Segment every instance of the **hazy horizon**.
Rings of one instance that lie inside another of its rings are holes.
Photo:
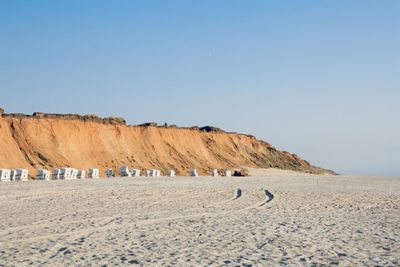
[[[346,174],[400,175],[400,107],[398,103],[400,99],[400,1],[353,1],[339,2],[303,1],[299,2],[233,1],[204,1],[198,2],[172,1],[118,2],[96,1],[2,1],[0,7],[0,105],[8,113],[20,112],[30,114],[36,111],[59,113],[74,113],[124,117],[130,125],[152,121],[182,126],[211,125],[230,131],[251,134],[270,143],[279,149],[295,153],[315,165]]]

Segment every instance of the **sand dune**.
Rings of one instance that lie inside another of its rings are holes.
[[[398,266],[400,262],[400,178],[377,177],[319,176],[270,170],[258,172],[259,176],[245,178],[203,177],[116,178],[112,179],[11,183],[0,183],[0,265],[44,265],[49,266],[72,265],[120,265],[135,264],[139,265],[224,266],[260,266],[277,265],[306,266],[314,265],[367,266],[381,265]]]

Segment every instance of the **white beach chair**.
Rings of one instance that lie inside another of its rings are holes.
[[[218,169],[213,169],[212,172],[212,176],[214,177],[218,177],[219,175]]]
[[[65,167],[60,169],[60,175],[59,179],[66,180],[72,180],[77,179],[77,176],[78,170],[73,168],[67,168]]]
[[[50,171],[49,171],[45,169],[39,169],[36,177],[36,180],[50,180],[51,176],[51,175]]]
[[[88,176],[89,178],[98,179],[99,177],[99,169],[95,168],[90,168],[88,171]]]
[[[131,173],[128,167],[127,166],[123,166],[119,168],[119,172],[122,177],[131,177]]]
[[[26,169],[18,168],[16,169],[15,170],[15,175],[14,180],[17,181],[27,181],[28,179],[28,170]]]
[[[154,169],[150,170],[149,171],[149,175],[147,176],[155,177],[159,177],[161,174],[162,173],[158,170]]]
[[[78,170],[77,173],[76,178],[79,179],[84,179],[86,178],[85,174],[86,176],[86,171],[82,170]]]
[[[0,169],[0,181],[7,182],[11,181],[11,177],[10,179],[11,174],[11,170],[7,169]]]
[[[230,170],[225,170],[225,176],[227,177],[231,177],[232,174]]]
[[[17,177],[16,179],[17,174],[16,170],[12,169],[14,170],[11,170],[10,175],[10,181],[16,181]]]
[[[140,170],[138,169],[130,169],[129,171],[132,177],[139,177],[140,175]]]
[[[113,169],[107,169],[105,173],[107,178],[111,178],[114,177],[114,173]]]
[[[61,169],[57,168],[55,169],[53,169],[52,173],[52,177],[50,177],[54,180],[60,180],[61,178]]]
[[[197,177],[198,175],[197,170],[196,169],[192,169],[189,174],[190,176]]]

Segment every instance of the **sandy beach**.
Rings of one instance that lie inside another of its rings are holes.
[[[159,265],[188,266],[268,266],[275,265],[308,266],[334,265],[345,266],[400,266],[400,177],[320,176],[273,170],[253,171],[253,177],[153,177],[98,179],[66,181],[40,181],[0,183],[0,266],[53,266],[72,265],[99,266],[130,265],[155,266]]]

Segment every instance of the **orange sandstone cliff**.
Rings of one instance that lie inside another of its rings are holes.
[[[128,126],[122,118],[99,118],[93,115],[82,116],[73,114],[67,115],[36,113],[32,116],[21,114],[2,114],[0,109],[0,167],[7,168],[15,168],[20,167],[27,168],[33,177],[36,173],[36,169],[43,168],[50,169],[60,167],[70,167],[86,169],[93,167],[99,167],[103,177],[105,169],[110,168],[117,170],[120,166],[125,165],[141,169],[155,168],[164,171],[168,169],[175,169],[179,175],[187,175],[189,169],[196,167],[200,174],[209,174],[211,169],[218,168],[241,168],[245,167],[266,168],[270,167],[314,173],[324,173],[329,171],[313,166],[296,155],[280,151],[269,144],[252,136],[233,133],[227,133],[217,128],[210,127],[198,128],[178,128],[174,126],[157,126],[153,123],[137,126]]]

